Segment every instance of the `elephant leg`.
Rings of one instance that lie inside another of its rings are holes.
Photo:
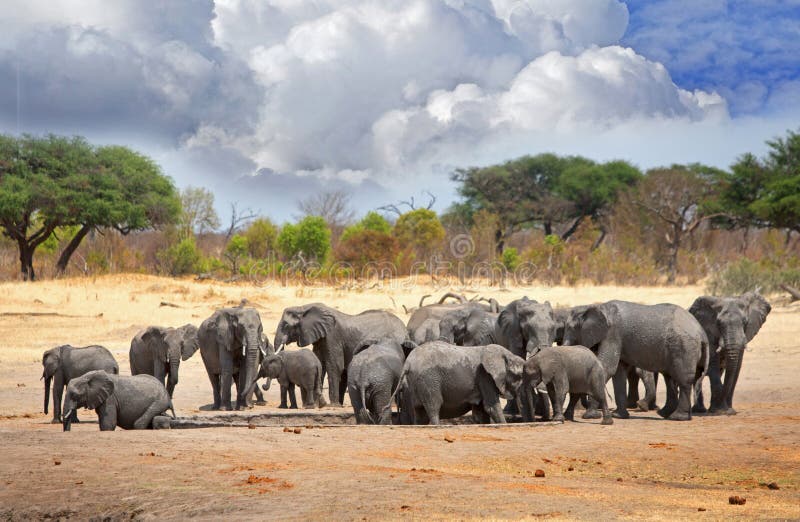
[[[100,431],[114,431],[117,425],[118,415],[117,408],[106,403],[98,409],[98,419]]]
[[[413,410],[414,419],[413,420],[413,424],[422,425],[426,425],[431,424],[431,420],[424,406],[416,406]],[[437,416],[437,423],[438,425],[438,414]]]
[[[698,379],[694,385],[694,389],[695,401],[692,407],[692,412],[701,414],[708,412],[704,404],[704,396],[702,387],[703,381],[702,379]]]
[[[345,368],[341,375],[340,382],[341,383],[339,393],[339,404],[344,405],[344,398],[346,394],[346,387],[345,383],[347,383],[348,377],[347,373],[347,369]]]
[[[62,397],[65,385],[63,378],[60,375],[60,370],[54,378],[52,391],[53,405],[53,418],[50,423],[54,424],[61,423],[63,418],[62,405]]]
[[[677,408],[669,417],[670,420],[686,421],[691,420],[691,398],[693,387],[691,383],[685,382],[678,385],[679,391]]]
[[[158,415],[153,418],[152,423],[152,429],[156,430],[161,429],[171,429],[171,420],[172,420],[169,416],[163,415]]]
[[[474,405],[472,408],[472,412],[473,422],[476,424],[490,424],[490,417],[483,408],[482,405]]]
[[[709,414],[717,414],[723,412],[726,408],[724,397],[724,390],[722,382],[722,371],[720,365],[720,357],[716,352],[716,346],[711,351],[707,374],[710,382],[711,395],[710,404],[708,410]]]
[[[673,379],[668,374],[663,374],[666,388],[666,401],[663,407],[657,412],[660,417],[667,418],[677,409],[678,403],[677,387]]]
[[[568,405],[564,412],[564,416],[565,420],[572,421],[574,420],[574,409],[582,394],[579,394],[570,392],[570,397]]]
[[[568,382],[565,376],[556,376],[547,386],[548,393],[552,398],[551,400],[553,408],[553,416],[552,420],[556,422],[564,422],[565,420],[563,409],[568,391]]]
[[[266,405],[267,403],[261,390],[259,386],[255,386],[254,389],[254,395],[255,393],[256,400],[255,404],[258,405]]]
[[[166,411],[169,405],[167,401],[159,400],[154,400],[140,417],[134,421],[134,429],[146,429],[150,428],[154,417]]]
[[[288,388],[285,384],[280,384],[280,395],[281,395],[279,407],[281,409],[286,409],[288,408],[287,399],[288,392]]]
[[[342,383],[341,379],[343,372],[341,368],[329,361],[326,368],[328,379],[329,389],[328,389],[330,405],[334,407],[342,407],[342,401],[341,396],[343,396],[341,388]]]
[[[290,409],[297,409],[297,405],[295,389],[295,384],[290,382],[287,388],[290,404]]]
[[[154,360],[153,367],[153,375],[161,384],[166,386],[166,378],[167,374],[166,369],[164,365],[161,361]]]
[[[520,411],[523,421],[527,422],[531,422],[534,420],[535,410],[535,394],[531,387],[523,384],[520,388],[518,394],[518,400],[520,404]]]
[[[637,372],[644,385],[645,391],[645,397],[636,404],[641,411],[648,411],[656,408],[655,404],[656,398],[656,373],[637,369]]]
[[[232,411],[231,388],[233,381],[233,362],[230,354],[223,349],[220,354],[220,364],[221,368],[220,385],[220,397],[221,401],[220,410],[228,411]]]
[[[301,387],[301,397],[304,409],[313,409],[317,407],[317,402],[316,402],[313,388]]]
[[[626,391],[627,373],[625,365],[619,363],[617,371],[612,378],[615,400],[617,408],[614,414],[617,418],[626,419],[630,417],[626,407]],[[598,401],[596,397],[594,401]]]
[[[220,375],[213,373],[210,369],[206,368],[207,373],[212,387],[213,400],[213,404],[212,408],[216,410],[220,409],[221,404],[220,391]]]
[[[638,368],[632,368],[627,374],[628,385],[627,398],[627,402],[626,406],[629,408],[636,408],[640,399],[638,386],[640,377]]]

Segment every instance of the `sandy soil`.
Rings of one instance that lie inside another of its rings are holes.
[[[84,422],[65,434],[42,413],[41,352],[59,344],[102,344],[110,348],[127,374],[129,340],[142,326],[198,324],[217,307],[238,304],[243,297],[259,309],[267,331],[271,336],[284,306],[322,300],[347,312],[383,307],[407,318],[400,305],[414,306],[423,294],[439,294],[448,289],[402,281],[387,286],[338,288],[231,285],[140,276],[117,276],[107,278],[0,284],[0,518],[217,518],[230,515],[247,519],[526,518],[767,518],[800,519],[800,414],[790,401],[800,392],[800,305],[776,304],[759,336],[751,343],[737,388],[736,417],[697,417],[687,424],[664,421],[651,413],[634,413],[632,419],[601,427],[596,421],[526,427],[365,427],[305,428],[296,433],[277,428],[223,428],[150,432],[98,432],[93,412],[82,411]],[[703,292],[701,287],[661,288],[607,287],[535,287],[501,290],[482,287],[454,288],[506,302],[523,295],[565,306],[617,298],[645,303],[672,302],[686,307]],[[179,415],[199,414],[211,401],[210,387],[199,354],[183,364],[174,402]],[[278,401],[276,386],[266,395],[269,405],[256,411],[271,411]],[[745,505],[729,505],[731,495],[747,498]]]

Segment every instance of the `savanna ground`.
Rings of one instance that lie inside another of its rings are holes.
[[[632,413],[632,419],[604,427],[593,421],[531,427],[369,427],[303,428],[299,434],[279,428],[217,428],[192,430],[99,432],[93,412],[81,411],[83,422],[66,434],[43,413],[42,351],[59,344],[102,344],[110,348],[127,375],[129,339],[142,327],[153,324],[177,326],[189,322],[198,324],[217,307],[238,304],[243,297],[259,310],[270,337],[285,306],[320,300],[352,313],[369,308],[387,308],[407,319],[400,305],[414,306],[422,294],[439,294],[448,289],[399,284],[387,288],[353,289],[237,285],[135,276],[99,278],[0,284],[0,518],[219,518],[230,515],[245,519],[528,518],[763,518],[800,519],[800,413],[795,405],[800,387],[800,306],[773,301],[773,310],[760,334],[750,345],[737,389],[735,417],[696,417],[688,423],[665,422],[652,413]],[[505,302],[524,295],[562,306],[619,298],[645,303],[672,302],[686,307],[704,290],[698,286],[662,288],[600,287],[520,287],[509,291],[477,287],[465,290]],[[179,415],[198,414],[211,400],[210,387],[199,354],[183,364],[174,402]],[[267,393],[268,406],[256,409],[269,412],[278,402],[277,385]],[[729,505],[731,494],[746,498],[746,505]],[[159,306],[163,300],[179,307]]]

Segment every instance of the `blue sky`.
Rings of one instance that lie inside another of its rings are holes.
[[[627,159],[644,169],[676,162],[702,162],[726,168],[743,152],[763,153],[765,141],[800,125],[800,0],[664,0],[660,1],[578,0],[182,0],[143,4],[135,0],[4,0],[0,12],[0,132],[81,134],[97,143],[125,143],[154,157],[179,186],[206,186],[213,191],[222,214],[233,201],[283,221],[294,216],[298,199],[322,191],[339,189],[351,192],[359,213],[431,190],[437,197],[437,210],[444,210],[456,195],[448,176],[455,168],[497,162],[521,155],[548,152],[584,155],[598,160]]]

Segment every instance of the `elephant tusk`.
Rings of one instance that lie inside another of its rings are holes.
[[[242,356],[245,356],[246,354],[247,345],[246,342],[243,342],[242,345]]]

